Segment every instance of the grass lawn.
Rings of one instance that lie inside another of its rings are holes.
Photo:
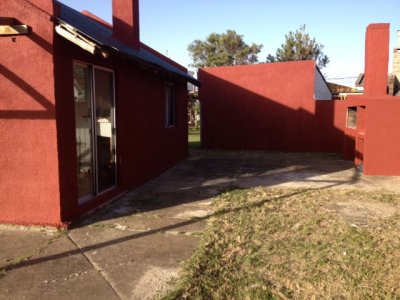
[[[164,299],[318,299],[322,298],[351,299],[400,299],[400,195],[388,193],[341,190],[278,189],[256,188],[245,190],[234,190],[223,194],[215,200],[215,212],[208,230],[204,235],[200,246],[187,264],[181,277],[175,284],[175,289]]]
[[[189,133],[188,137],[189,147],[190,150],[197,149],[198,149],[201,147],[200,136],[200,129],[193,129],[189,128]]]

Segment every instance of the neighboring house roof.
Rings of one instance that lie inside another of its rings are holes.
[[[388,95],[395,96],[400,96],[400,83],[396,75],[392,74],[388,74],[387,93]],[[358,87],[364,87],[364,73],[360,73],[358,77],[355,84]]]
[[[388,78],[388,95],[396,96],[400,96],[400,83],[396,75],[392,74],[390,74]]]
[[[113,33],[112,29],[73,9],[65,5],[58,1],[54,1],[59,5],[59,14],[56,18],[60,24],[65,25],[72,29],[75,32],[82,35],[96,44],[100,48],[128,58],[155,68],[184,78],[188,81],[198,86],[200,82],[188,74],[147,50],[142,46],[138,51],[113,38]]]
[[[329,82],[327,82],[328,85],[331,91],[334,95],[336,95],[340,93],[356,93],[360,91],[354,88],[338,84]]]
[[[357,78],[355,82],[355,86],[358,87],[363,87],[364,85],[364,73],[360,73]]]

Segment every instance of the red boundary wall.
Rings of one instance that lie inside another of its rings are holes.
[[[345,107],[342,101],[314,100],[314,87],[316,67],[314,61],[298,61],[291,62],[209,68],[199,69],[199,79],[202,83],[199,94],[201,103],[202,123],[202,147],[207,148],[232,149],[250,149],[307,152],[342,152],[345,117]]]

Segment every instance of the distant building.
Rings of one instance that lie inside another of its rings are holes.
[[[393,73],[388,75],[387,84],[387,94],[393,96],[400,96],[400,83],[397,76]],[[364,73],[360,73],[355,83],[357,87],[364,87]]]
[[[398,43],[397,47],[393,49],[393,61],[392,74],[396,76],[399,81],[400,79],[400,30],[398,30],[397,33]]]
[[[190,94],[194,94],[197,93],[198,89],[197,85],[194,84],[190,82],[189,81],[187,85],[188,89],[188,93]],[[196,72],[190,71],[188,71],[188,75],[192,77],[194,77],[195,73]]]
[[[328,82],[327,83],[328,85],[330,90],[331,90],[333,97],[333,99],[338,100],[342,100],[346,99],[349,95],[361,95],[362,93],[363,92],[355,88],[342,85],[334,83]]]

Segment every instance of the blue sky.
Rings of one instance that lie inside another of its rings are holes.
[[[299,28],[301,24],[306,24],[306,31],[320,43],[325,46],[324,53],[328,55],[330,60],[329,66],[322,71],[327,78],[344,78],[356,76],[364,69],[364,42],[366,26],[370,23],[391,23],[391,31],[390,56],[397,43],[396,33],[400,26],[400,2],[396,0],[372,0],[368,1],[352,0],[321,1],[313,0],[284,0],[278,1],[256,0],[140,0],[140,27],[141,41],[187,67],[191,62],[186,46],[195,39],[204,39],[212,32],[222,33],[231,28],[243,36],[246,43],[255,43],[264,45],[263,49],[259,56],[259,61],[264,61],[269,53],[274,54],[276,50],[283,42],[286,34]],[[64,3],[80,11],[86,9],[111,23],[111,0],[60,0]],[[354,78],[340,80],[344,83],[354,82]]]

